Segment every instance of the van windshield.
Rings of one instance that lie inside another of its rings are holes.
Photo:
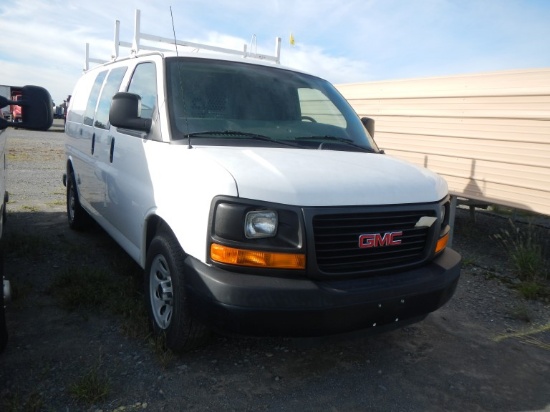
[[[194,144],[252,145],[286,143],[288,147],[306,147],[319,148],[320,144],[339,145],[338,150],[356,150],[362,148],[372,151],[377,151],[376,145],[349,104],[329,82],[316,77],[275,67],[219,60],[179,57],[167,59],[167,98],[171,120],[173,140],[186,140],[190,137]],[[262,139],[253,139],[255,135]]]

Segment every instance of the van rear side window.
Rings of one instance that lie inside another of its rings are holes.
[[[93,124],[93,120],[96,106],[100,91],[101,91],[101,87],[108,71],[104,71],[99,73],[93,85],[87,104],[83,122],[85,125],[92,126]]]

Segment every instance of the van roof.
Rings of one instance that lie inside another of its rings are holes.
[[[107,67],[115,63],[140,59],[145,59],[150,56],[159,56],[164,59],[182,57],[209,60],[219,60],[235,62],[253,65],[258,65],[270,67],[277,69],[290,71],[307,74],[309,73],[287,66],[275,63],[271,61],[254,58],[239,57],[220,53],[206,52],[201,53],[195,52],[183,52],[161,51],[142,51],[135,54],[116,58],[93,67],[92,67],[84,72],[93,71],[97,69]]]

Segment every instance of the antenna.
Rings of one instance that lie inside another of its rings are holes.
[[[174,44],[177,57],[178,55],[179,57],[177,43],[177,38],[176,36],[174,22],[172,10],[171,6],[170,5],[170,10],[172,25],[174,40]]]
[[[188,136],[188,149],[192,149],[191,139],[191,135],[189,132],[189,128],[185,105],[185,99],[183,93],[183,82],[181,70],[181,65],[178,64],[179,72],[179,86],[183,105],[183,109],[185,117],[185,123]],[[171,5],[170,10],[174,40],[174,43],[176,54],[179,58],[177,39],[176,35],[173,15]]]

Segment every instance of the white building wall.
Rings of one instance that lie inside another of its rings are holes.
[[[523,209],[550,215],[550,69],[527,70],[498,72],[458,76],[349,84],[336,86],[361,117],[366,116],[376,119],[375,141],[387,154],[402,158],[436,171],[446,179],[453,194],[466,198]]]

